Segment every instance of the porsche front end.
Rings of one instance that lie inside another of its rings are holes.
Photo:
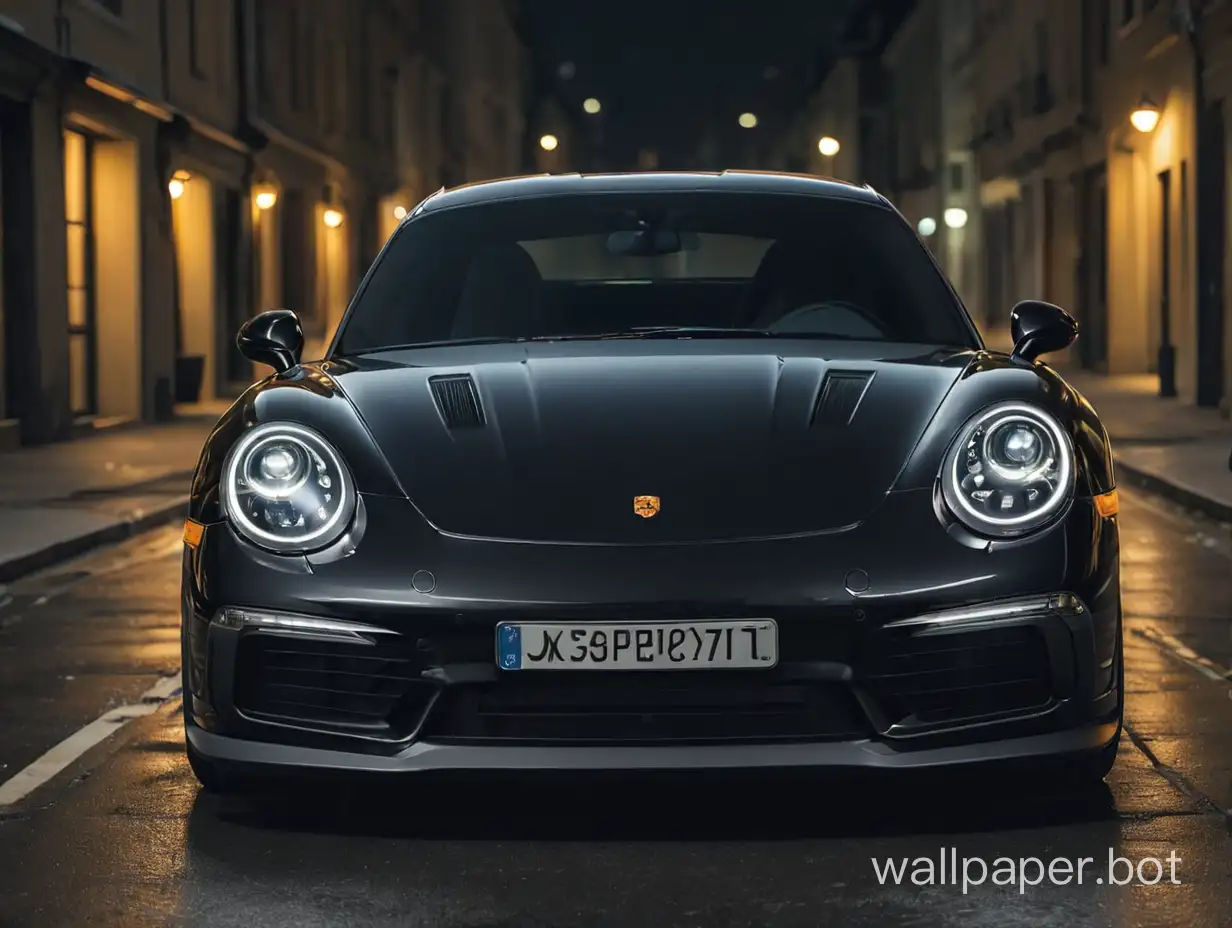
[[[372,477],[379,457],[364,453],[355,467],[323,433],[278,417],[243,432],[219,468],[219,519],[194,522],[184,564],[185,715],[190,754],[203,779],[216,784],[242,770],[368,772],[825,768],[915,769],[1049,759],[1102,776],[1120,733],[1120,616],[1115,489],[1094,493],[1075,473],[1082,466],[1069,431],[1041,407],[1005,400],[982,406],[957,429],[939,416],[889,492],[859,521],[814,532],[642,543],[510,539],[449,531],[430,522],[416,502]],[[635,530],[680,516],[673,496],[594,489],[607,495],[612,521]],[[1014,469],[1035,441],[1048,446],[1055,470],[1048,479]],[[527,520],[553,499],[527,496]],[[748,503],[736,492],[713,503],[738,509]],[[361,427],[349,426],[340,445],[363,442]],[[932,459],[935,468],[927,481],[917,463]]]

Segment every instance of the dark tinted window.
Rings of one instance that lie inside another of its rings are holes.
[[[355,353],[400,345],[468,339],[595,336],[647,327],[750,328],[789,337],[864,339],[967,346],[973,343],[964,312],[913,232],[892,211],[866,203],[816,198],[711,193],[703,195],[598,195],[512,200],[445,209],[413,220],[396,233],[367,281],[342,334],[339,353]]]

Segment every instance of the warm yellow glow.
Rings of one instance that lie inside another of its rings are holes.
[[[601,104],[599,100],[593,97],[585,99],[583,106],[585,112],[592,115],[597,114],[601,111]]]
[[[1145,99],[1132,113],[1130,117],[1131,123],[1136,130],[1143,133],[1151,133],[1156,127],[1160,118],[1160,111],[1158,107]]]
[[[185,521],[183,535],[183,540],[186,545],[190,547],[195,548],[199,546],[203,537],[204,531],[204,525],[193,520],[189,519]]]
[[[756,127],[758,123],[756,115],[750,112],[745,112],[739,116],[739,125],[744,128],[749,129]]]
[[[546,134],[541,137],[539,144],[544,151],[554,151],[558,146],[559,142],[556,136],[552,134]]]
[[[172,199],[179,199],[183,194],[185,190],[185,186],[191,178],[191,173],[181,170],[175,172],[168,185],[169,193]]]
[[[832,137],[826,136],[820,139],[818,143],[818,150],[823,156],[832,157],[836,155],[840,149],[840,143]]]
[[[1115,489],[1094,497],[1097,510],[1102,517],[1109,518],[1118,514],[1119,510],[1119,495],[1117,490]]]
[[[256,207],[261,210],[267,210],[271,208],[276,204],[278,197],[276,189],[270,185],[262,185],[254,190]]]
[[[323,216],[323,221],[326,226],[330,228],[337,228],[343,223],[343,215],[340,211],[330,208],[324,211]]]
[[[396,205],[393,210],[393,214],[394,218],[400,221],[406,217],[407,213],[407,208],[401,205]]]

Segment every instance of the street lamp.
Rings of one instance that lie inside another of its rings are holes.
[[[937,225],[935,220],[931,217],[924,217],[919,222],[917,228],[919,234],[923,237],[928,237],[932,235],[936,232]]]
[[[271,209],[277,202],[278,196],[276,188],[268,184],[264,184],[254,188],[254,202],[258,209],[264,211]]]
[[[186,183],[191,179],[191,175],[186,171],[176,171],[168,184],[168,189],[170,196],[173,200],[178,199],[182,196],[185,190]]]
[[[550,133],[542,136],[539,141],[540,147],[546,151],[554,151],[558,146],[559,142],[556,136]]]
[[[751,112],[745,112],[740,115],[738,121],[740,126],[747,129],[751,129],[756,127],[758,123],[758,120],[755,114]]]
[[[944,221],[947,227],[953,229],[961,229],[968,223],[968,214],[965,209],[954,207],[945,210],[943,216]]]
[[[1160,107],[1144,94],[1139,104],[1130,115],[1130,122],[1136,130],[1144,134],[1152,132],[1158,124],[1161,114]]]
[[[818,143],[818,149],[821,154],[826,157],[833,157],[840,151],[840,144],[835,138],[828,136],[823,136]]]
[[[583,108],[586,113],[592,115],[598,114],[601,110],[601,102],[597,99],[592,97],[586,99],[583,103]]]
[[[324,223],[328,228],[335,229],[341,226],[344,217],[341,211],[333,208],[327,208],[324,212],[322,217]]]
[[[399,221],[405,218],[407,214],[407,208],[400,204],[393,208],[393,214],[395,219]]]

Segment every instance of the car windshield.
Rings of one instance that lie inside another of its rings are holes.
[[[913,232],[893,211],[873,203],[835,198],[711,193],[700,195],[580,195],[515,199],[430,210],[402,226],[382,252],[345,321],[334,355],[357,354],[395,347],[458,342],[617,337],[764,337],[872,340],[970,347],[976,344],[966,313]]]

